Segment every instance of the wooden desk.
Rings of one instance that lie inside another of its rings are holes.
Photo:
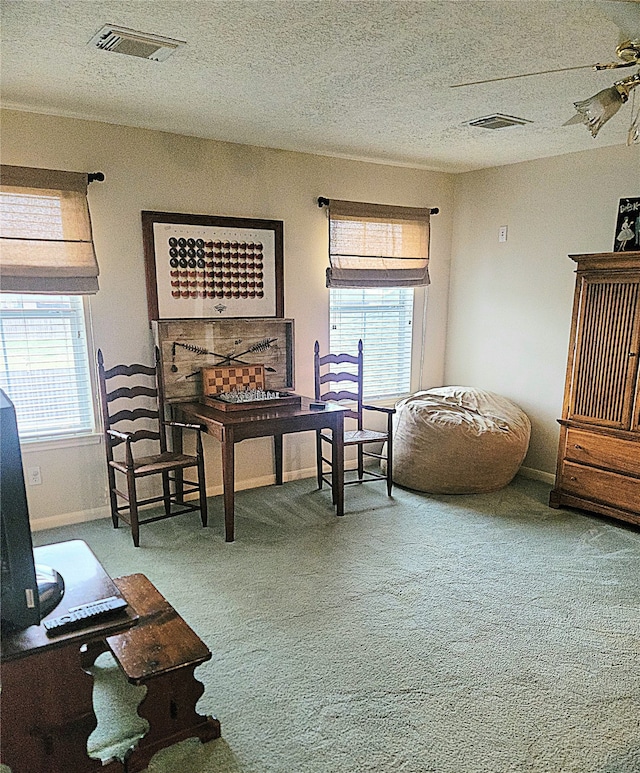
[[[336,404],[326,404],[325,410],[311,410],[309,398],[302,397],[300,406],[288,406],[230,411],[224,411],[196,402],[175,404],[171,406],[178,420],[203,425],[208,433],[220,441],[222,446],[223,490],[225,525],[225,539],[228,543],[234,540],[234,483],[235,461],[234,444],[246,439],[268,436],[274,436],[275,471],[276,485],[282,485],[282,434],[329,428],[336,441],[332,445],[333,478],[332,483],[333,501],[336,507],[336,514],[341,517],[344,513],[344,408]],[[174,438],[174,450],[181,450],[181,438],[177,434]]]
[[[42,624],[12,633],[3,632],[1,677],[2,683],[1,757],[14,773],[82,773],[97,771],[104,773],[121,773],[124,769],[120,761],[112,761],[104,767],[99,759],[90,758],[87,753],[87,740],[97,725],[93,704],[93,677],[83,670],[81,646],[127,629],[135,624],[137,616],[132,610],[126,609],[114,618],[49,639]],[[65,592],[61,602],[45,620],[65,614],[70,608],[114,595],[121,594],[87,545],[79,539],[33,549],[36,563],[50,566],[59,571],[65,581]]]

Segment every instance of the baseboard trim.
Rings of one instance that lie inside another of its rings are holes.
[[[31,520],[30,525],[33,532],[64,526],[87,522],[110,517],[110,510],[108,506],[103,507],[39,518]]]
[[[31,528],[34,532],[101,519],[110,518],[110,507],[106,505],[101,507],[83,511],[72,512],[38,518],[31,521]],[[261,487],[275,484],[275,475],[267,475],[260,477],[238,481],[236,487],[236,491]],[[314,477],[316,473],[316,467],[282,473],[284,482]],[[207,497],[221,496],[223,492],[222,484],[207,487]],[[197,491],[186,497],[188,499],[197,499]],[[147,505],[146,510],[153,506]],[[146,508],[141,506],[141,510]]]
[[[532,468],[521,466],[518,472],[522,477],[540,481],[553,485],[555,484],[555,475],[551,473],[546,472]]]

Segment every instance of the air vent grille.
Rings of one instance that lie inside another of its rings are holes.
[[[521,126],[533,122],[529,120],[501,114],[493,114],[488,116],[472,120],[467,122],[467,125],[477,127],[489,129],[493,130],[505,128],[511,126]]]
[[[88,43],[101,50],[128,55],[155,61],[164,61],[179,47],[186,42],[151,34],[143,33],[113,25],[104,25]]]

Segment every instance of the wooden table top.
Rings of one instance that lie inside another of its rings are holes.
[[[54,568],[62,575],[65,585],[64,594],[58,606],[42,620],[47,620],[66,614],[71,608],[112,596],[121,594],[119,590],[86,543],[80,539],[34,548],[34,563]],[[79,644],[94,638],[101,637],[124,630],[135,624],[138,615],[130,608],[125,608],[122,612],[109,618],[73,631],[49,637],[43,624],[30,626],[22,631],[2,631],[2,662],[11,661],[39,651],[64,646],[75,642]]]

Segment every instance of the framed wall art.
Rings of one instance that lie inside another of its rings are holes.
[[[280,317],[284,317],[283,259],[283,221],[248,219],[174,213],[142,211],[142,227],[149,319]]]
[[[264,387],[269,390],[291,390],[294,386],[294,320],[269,318],[227,319],[207,319],[157,320],[152,322],[155,342],[160,352],[161,375],[166,403],[199,399],[203,395],[202,374],[203,369],[223,367],[251,367],[261,365],[264,373]]]
[[[640,250],[640,198],[624,198],[619,200],[616,223],[616,229],[614,239],[613,251],[635,251]]]

